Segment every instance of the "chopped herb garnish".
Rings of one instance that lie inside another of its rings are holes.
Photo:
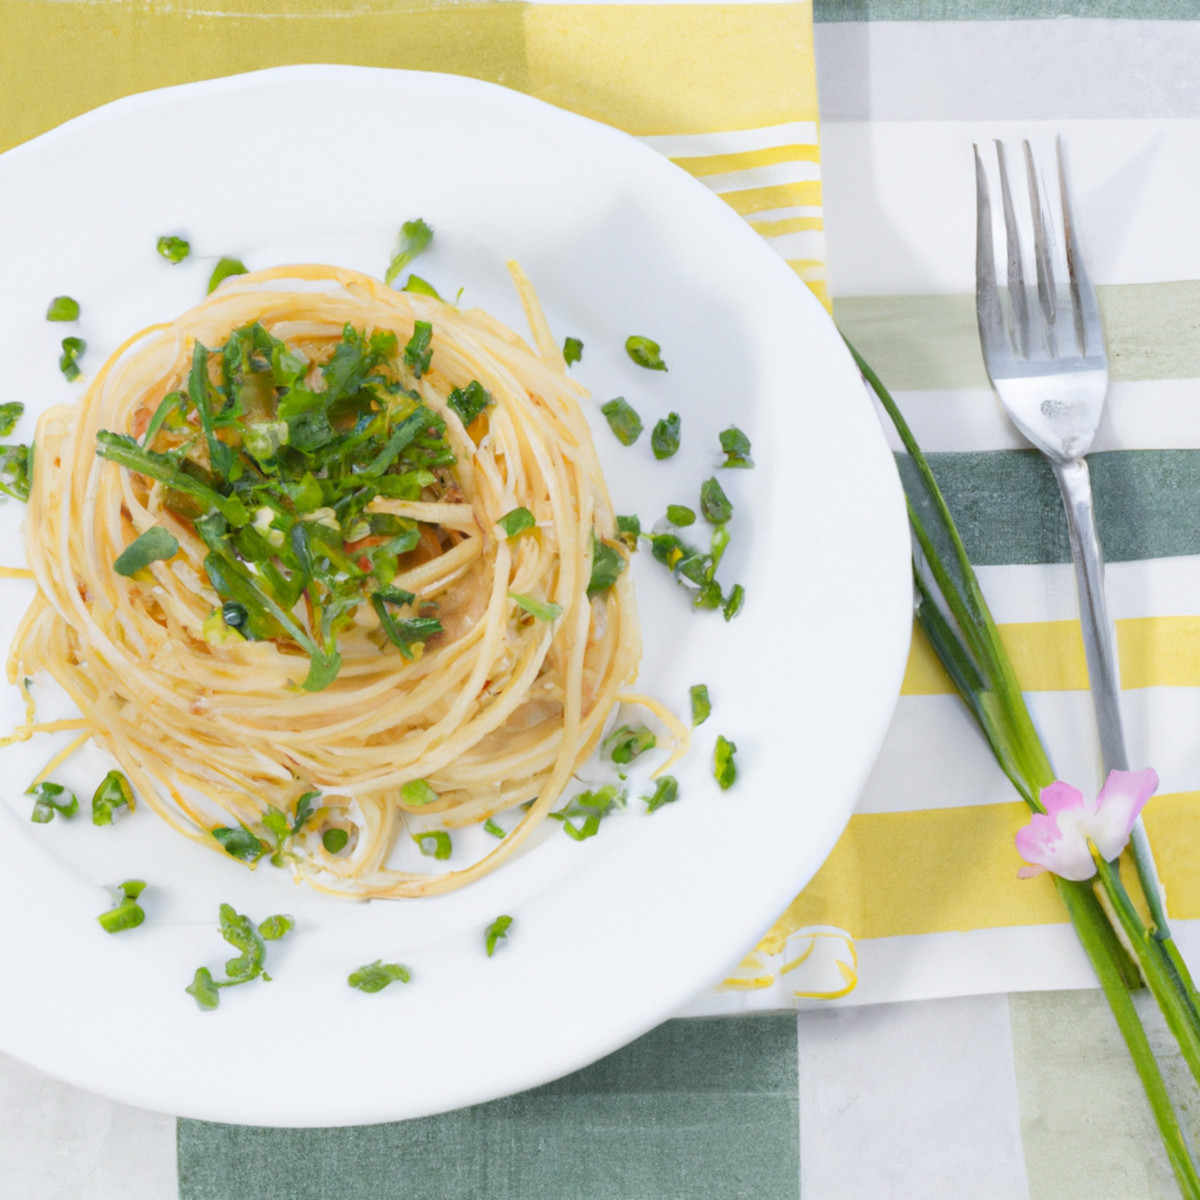
[[[484,831],[497,838],[503,839],[506,835],[506,831],[491,818],[488,818],[483,825]]]
[[[411,980],[411,974],[408,968],[400,964],[385,964],[378,959],[373,963],[360,968],[350,974],[348,978],[348,985],[369,994],[377,993],[396,981],[406,983]]]
[[[621,725],[604,741],[604,747],[615,764],[627,765],[645,751],[656,746],[656,737],[644,724],[633,727]]]
[[[414,806],[425,806],[436,802],[439,798],[437,793],[425,779],[417,779],[405,783],[401,789],[401,798],[403,803]]]
[[[622,516],[618,515],[616,519],[617,535],[619,539],[631,552],[637,550],[637,541],[641,531],[640,519],[635,515]]]
[[[646,337],[634,335],[626,339],[625,348],[630,358],[638,365],[648,369],[666,371],[667,367],[661,356],[661,349],[658,343]]]
[[[158,238],[156,244],[157,252],[171,264],[176,265],[188,257],[190,253],[190,242],[178,236],[165,235]]]
[[[211,273],[206,292],[210,294],[227,278],[238,275],[248,273],[248,269],[240,260],[230,257],[221,257]]]
[[[32,472],[32,446],[16,445],[14,446],[0,446],[0,491],[18,500],[27,501],[29,497]]]
[[[674,776],[664,775],[657,780],[655,789],[652,795],[640,797],[647,805],[647,813],[653,813],[665,805],[678,800],[679,786]]]
[[[565,809],[547,814],[550,818],[561,821],[565,833],[574,840],[581,841],[594,836],[598,831],[600,821],[616,807],[625,805],[625,794],[612,783],[592,792],[583,792],[572,798]]]
[[[692,722],[693,727],[699,726],[711,715],[711,703],[707,686],[703,683],[690,687],[690,694]]]
[[[418,846],[422,855],[441,861],[449,859],[452,851],[452,845],[449,833],[443,830],[427,831],[412,835],[413,840]]]
[[[70,296],[63,295],[55,298],[49,304],[46,314],[47,321],[66,322],[77,320],[80,314],[80,304]]]
[[[667,505],[667,520],[676,527],[686,527],[691,525],[695,522],[696,514],[691,508],[681,505]]]
[[[97,826],[112,825],[115,811],[122,808],[133,809],[133,795],[131,786],[124,774],[117,770],[110,770],[92,796],[92,823]]]
[[[381,651],[395,646],[406,659],[443,628],[435,618],[416,613],[401,621],[389,609],[415,601],[391,586],[407,555],[422,541],[419,522],[368,510],[373,499],[438,499],[452,487],[455,455],[445,438],[445,421],[407,389],[413,373],[392,331],[363,332],[349,326],[316,363],[254,323],[233,330],[224,346],[212,350],[194,343],[186,388],[168,394],[154,406],[142,443],[125,434],[99,431],[96,452],[118,466],[161,484],[166,508],[188,523],[209,550],[203,566],[221,607],[210,636],[289,641],[309,656],[308,671],[299,685],[312,692],[328,686],[340,671],[339,634],[355,622],[358,606],[370,602],[379,616]],[[415,366],[420,369],[426,351],[410,345]]]
[[[753,460],[749,457],[751,449],[750,439],[739,429],[735,426],[731,426],[719,434],[721,447],[726,455],[726,461],[720,465],[725,468],[750,468],[754,466]]]
[[[161,526],[155,525],[145,531],[118,556],[114,563],[114,571],[125,577],[131,577],[154,561],[167,560],[177,553],[179,546],[177,539],[167,530]]]
[[[57,814],[67,818],[75,817],[79,809],[79,799],[61,785],[50,781],[43,781],[30,787],[25,794],[35,796],[35,803],[30,819],[35,823],[49,823]]]
[[[229,904],[221,904],[219,912],[219,929],[224,940],[240,953],[225,963],[226,979],[216,981],[208,967],[198,967],[191,984],[184,990],[195,998],[200,1008],[207,1010],[215,1009],[219,1002],[219,989],[246,983],[258,977],[270,982],[270,977],[265,970],[266,941],[282,939],[294,926],[293,918],[283,915],[270,916],[257,926],[250,918],[237,913]]]
[[[428,322],[418,320],[414,324],[414,331],[404,350],[404,361],[416,378],[420,379],[429,368],[432,357],[431,341],[432,335],[432,325]]]
[[[733,507],[716,478],[712,477],[702,483],[700,491],[700,505],[702,514],[709,523],[716,525],[724,524],[732,518]]]
[[[414,274],[410,274],[401,290],[410,293],[427,295],[440,300],[441,298],[435,287],[423,278]]]
[[[66,337],[61,342],[62,352],[59,359],[59,369],[68,381],[72,381],[78,378],[82,372],[78,364],[78,359],[86,349],[86,343],[83,339],[76,337]]]
[[[470,425],[494,400],[478,381],[472,380],[464,389],[454,388],[447,397],[447,405],[459,416],[464,428]]]
[[[111,934],[135,928],[144,922],[145,914],[137,900],[146,886],[145,881],[135,880],[128,880],[119,885],[122,895],[116,906],[98,916],[97,920],[104,930]]]
[[[528,509],[522,506],[512,510],[499,519],[496,523],[503,529],[506,538],[512,538],[536,526],[536,519]]]
[[[623,397],[616,397],[602,406],[601,410],[614,434],[623,445],[630,446],[637,441],[643,429],[641,418]]]
[[[745,591],[742,584],[735,584],[726,598],[722,609],[725,620],[729,621],[739,614],[744,604]]]
[[[19,418],[23,415],[24,405],[19,402],[9,402],[0,405],[0,437],[6,437],[11,435]]]
[[[349,840],[349,835],[345,829],[334,827],[324,831],[322,835],[322,844],[326,852],[330,854],[336,854],[345,848]]]
[[[726,739],[723,735],[719,735],[716,742],[714,752],[714,776],[722,789],[729,789],[737,778],[737,771],[734,758],[737,748],[736,744]]]
[[[563,349],[563,357],[566,365],[571,365],[580,361],[582,355],[583,345],[582,341],[576,338],[569,336],[565,338]]]
[[[592,543],[592,565],[586,594],[589,599],[608,591],[615,583],[626,565],[625,557],[614,547],[600,539],[593,530]]]
[[[652,431],[651,440],[652,451],[656,459],[663,460],[670,458],[680,449],[681,418],[678,413],[671,412],[666,419],[659,420]]]
[[[488,957],[492,957],[499,941],[507,938],[508,932],[513,922],[513,917],[506,915],[501,915],[487,927],[485,934],[485,944]]]
[[[540,601],[533,597],[509,591],[508,596],[524,610],[536,618],[547,622],[556,620],[562,613],[562,607],[555,602]]]
[[[433,229],[422,219],[418,218],[404,223],[397,238],[392,258],[385,274],[385,282],[390,286],[409,263],[429,246],[433,237]]]
[[[245,862],[255,862],[266,853],[267,847],[249,830],[243,826],[235,827],[217,827],[211,830],[213,836],[230,856]]]

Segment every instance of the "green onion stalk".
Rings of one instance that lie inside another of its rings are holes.
[[[925,458],[891,395],[852,345],[849,351],[895,428],[907,453],[897,458],[912,530],[916,619],[961,696],[976,719],[1002,770],[1034,814],[1047,811],[1040,794],[1056,777],[952,517]],[[1142,1083],[1182,1196],[1200,1200],[1200,1175],[1132,993],[1145,987],[1151,993],[1194,1079],[1200,1084],[1200,997],[1164,919],[1145,921],[1141,913],[1162,913],[1134,880],[1136,900],[1125,885],[1118,860],[1108,861],[1089,843],[1097,871],[1091,879],[1076,881],[1053,875],[1055,886],[1108,1001]]]

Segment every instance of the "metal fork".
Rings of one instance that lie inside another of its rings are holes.
[[[1061,142],[1055,146],[1062,235],[1057,241],[1045,185],[1027,140],[1022,150],[1033,234],[1034,283],[1029,283],[1004,143],[995,142],[1005,236],[1006,284],[998,284],[992,212],[987,173],[976,145],[977,223],[977,317],[986,369],[1004,408],[1021,433],[1049,459],[1063,496],[1078,588],[1084,646],[1105,771],[1129,769],[1120,710],[1120,687],[1114,636],[1105,601],[1102,555],[1097,533],[1088,466],[1085,459],[1099,425],[1108,386],[1107,357],[1096,299],[1078,252],[1067,191]],[[1169,933],[1159,880],[1140,817],[1131,837],[1136,866],[1156,926],[1161,935]]]

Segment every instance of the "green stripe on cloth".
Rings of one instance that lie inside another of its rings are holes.
[[[594,1065],[548,1085],[492,1103],[410,1122],[331,1129],[266,1129],[181,1120],[178,1125],[179,1198],[187,1200],[541,1200],[799,1200],[798,1059],[794,1013],[670,1021]],[[347,1069],[371,1069],[348,1058]],[[456,1069],[450,1044],[447,1069]]]
[[[815,0],[813,13],[815,22],[997,20],[1053,19],[1064,17],[1112,19],[1165,20],[1195,20],[1199,14],[1194,0]]]
[[[1061,497],[1049,464],[1036,450],[933,453],[928,458],[962,536],[970,560],[977,565],[1064,563],[1072,561]],[[1200,553],[1200,519],[1197,514],[1197,498],[1200,494],[1200,450],[1105,451],[1088,456],[1096,508],[1097,522],[1106,560],[1113,563]],[[897,455],[901,471],[909,468],[906,457]]]
[[[1133,1065],[1100,990],[1072,992],[1021,993],[1009,996],[1014,1062],[1030,1200],[1178,1200],[1179,1194]],[[1196,1121],[1184,1106],[1185,1129],[1194,1136]]]
[[[947,390],[990,387],[980,350],[973,293],[931,295],[834,298],[834,317],[840,329],[891,390]],[[1200,281],[1189,281],[1099,286],[1097,290],[1106,332],[1113,381],[1200,378]]]

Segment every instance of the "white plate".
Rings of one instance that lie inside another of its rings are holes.
[[[198,301],[216,256],[235,255],[252,267],[318,260],[381,274],[400,223],[420,215],[436,228],[435,247],[414,265],[443,292],[525,328],[503,264],[515,256],[537,286],[557,335],[583,339],[583,362],[573,370],[594,392],[594,429],[618,512],[637,512],[649,527],[670,502],[691,504],[720,459],[717,433],[734,422],[752,438],[755,469],[720,473],[736,509],[723,579],[746,585],[746,609],[734,622],[690,610],[687,596],[644,551],[634,558],[647,652],[638,686],[686,713],[689,685],[706,681],[715,705],[679,775],[682,799],[649,818],[636,800],[584,844],[549,831],[532,851],[466,891],[431,900],[353,904],[314,895],[267,865],[254,872],[173,835],[145,809],[105,830],[82,819],[33,826],[24,789],[56,744],[50,735],[0,752],[3,775],[0,1047],[50,1073],[128,1103],[212,1120],[273,1125],[342,1124],[414,1117],[510,1094],[580,1067],[648,1030],[725,974],[815,872],[845,823],[881,740],[896,697],[911,625],[907,534],[893,463],[835,327],[802,284],[737,215],[684,173],[634,139],[501,88],[453,76],[343,67],[298,67],[179,87],[115,102],[0,157],[1,400],[23,399],[32,409],[79,394],[57,371],[58,339],[76,332],[89,342],[83,365],[93,371],[126,335]],[[278,910],[296,915],[297,930],[269,950],[272,980],[225,992],[218,1012],[202,1013],[183,989],[201,963],[217,971],[229,954],[215,927],[222,900],[259,920]],[[606,429],[598,404],[624,394],[647,424],[675,410],[683,417],[683,450],[668,463],[652,459],[648,434],[627,450]],[[145,926],[114,937],[94,920],[111,903],[107,887],[132,876],[147,880]],[[346,986],[348,972],[378,958],[410,965],[414,982],[368,996]],[[722,793],[711,776],[712,745],[720,732],[738,744],[739,783]],[[668,373],[633,367],[621,348],[632,332],[660,341]],[[107,763],[87,750],[56,775],[89,796]],[[0,563],[19,561],[19,504],[4,505]],[[78,327],[44,321],[48,300],[65,292],[84,306]],[[160,233],[188,235],[194,256],[171,267],[154,250]],[[489,960],[482,931],[501,912],[516,918],[506,945]],[[25,584],[5,584],[4,638],[29,594]],[[0,719],[18,721],[21,706],[8,693]]]

